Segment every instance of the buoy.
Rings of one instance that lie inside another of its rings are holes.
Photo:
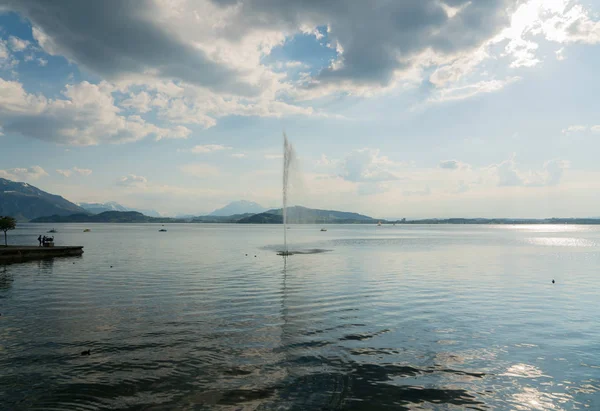
[[[554,278],[552,281],[553,285],[555,282]]]

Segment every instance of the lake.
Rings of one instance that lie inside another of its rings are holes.
[[[291,250],[327,249],[324,253],[280,257],[282,226],[253,225],[167,224],[168,232],[159,232],[160,224],[22,224],[8,235],[12,244],[37,244],[37,236],[56,227],[56,245],[84,245],[83,256],[0,266],[0,410],[88,410],[111,409],[144,410],[262,409],[295,410],[321,409],[476,410],[600,410],[600,226],[419,226],[329,225],[324,233],[319,225],[293,226],[287,231]]]

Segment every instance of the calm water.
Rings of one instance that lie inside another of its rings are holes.
[[[600,409],[600,226],[329,226],[327,233],[314,226],[294,226],[287,232],[293,249],[329,249],[327,253],[290,256],[286,261],[275,254],[282,240],[282,226],[195,225],[167,225],[168,233],[158,233],[159,225],[55,225],[57,245],[85,245],[84,256],[0,266],[0,408],[8,410],[84,410],[107,409],[154,410],[250,409],[549,410]],[[8,236],[13,243],[31,244],[52,225],[23,225]],[[79,354],[91,348],[89,357]]]

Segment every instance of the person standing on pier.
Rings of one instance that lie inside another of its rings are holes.
[[[42,244],[42,237],[40,234],[38,238],[39,245],[41,248]]]

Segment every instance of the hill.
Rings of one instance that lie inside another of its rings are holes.
[[[157,211],[153,210],[147,210],[130,208],[113,201],[103,203],[81,203],[78,205],[90,213],[94,214],[98,214],[107,211],[120,211],[124,212],[129,211],[134,211],[139,212],[147,216],[154,217],[162,217]]]
[[[13,217],[20,221],[27,221],[41,216],[54,215],[63,216],[70,215],[74,213],[80,213],[87,214],[84,209],[60,196],[51,194],[41,190],[27,183],[21,182],[16,182],[6,179],[0,178],[0,215],[5,215]]]
[[[288,222],[294,224],[348,224],[371,223],[375,223],[379,221],[368,216],[362,215],[357,213],[328,210],[312,209],[300,206],[288,207]],[[256,224],[282,224],[283,220],[282,209],[273,209],[268,211],[240,219],[237,223]]]
[[[107,211],[99,214],[92,215],[88,214],[74,214],[66,216],[56,215],[36,218],[30,221],[36,223],[160,223],[179,222],[178,220],[167,218],[158,218],[146,216],[138,212],[132,211],[123,212],[119,211]]]
[[[268,210],[257,203],[243,200],[239,201],[232,202],[225,206],[210,213],[209,216],[231,216],[245,214],[253,214],[262,213]]]

